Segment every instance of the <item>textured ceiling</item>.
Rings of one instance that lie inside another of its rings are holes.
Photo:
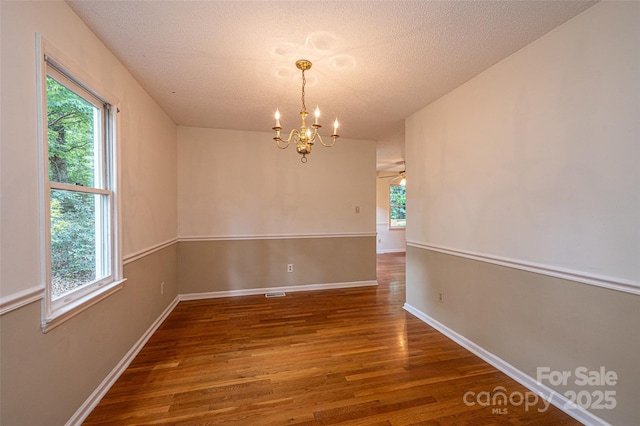
[[[294,62],[302,58],[312,61],[314,66],[307,72],[306,101],[309,111],[319,104],[322,114],[321,121],[327,134],[334,116],[339,118],[341,137],[377,140],[378,169],[386,169],[404,158],[404,118],[427,105],[471,78],[594,4],[584,1],[268,1],[68,1],[71,7],[125,65],[139,82],[178,125],[271,132],[274,110],[279,107],[284,130],[299,126],[301,75]]]

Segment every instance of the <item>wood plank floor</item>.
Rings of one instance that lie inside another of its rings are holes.
[[[552,406],[542,413],[543,402],[526,410],[524,405],[490,406],[468,405],[463,402],[465,392],[492,392],[501,385],[507,395],[528,390],[403,310],[405,283],[404,254],[378,255],[378,287],[290,293],[280,299],[253,296],[181,302],[86,420],[85,425],[179,424],[184,425],[224,424],[239,425],[315,425],[338,424],[361,425],[568,425],[581,424]],[[500,415],[497,409],[508,410]]]

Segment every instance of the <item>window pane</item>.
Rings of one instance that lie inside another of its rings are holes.
[[[108,235],[103,235],[102,229],[108,219],[108,196],[99,194],[83,193],[52,189],[50,201],[51,229],[51,265],[52,295],[54,299],[85,284],[95,281],[110,275],[110,264],[108,256],[110,242]]]
[[[101,110],[52,78],[48,75],[47,82],[48,155],[49,173],[49,181],[94,187],[95,178],[94,173],[96,161],[99,161],[100,153],[96,146],[99,141],[100,122]]]
[[[406,186],[392,185],[390,188],[390,227],[406,227]]]

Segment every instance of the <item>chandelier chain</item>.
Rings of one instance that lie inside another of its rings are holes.
[[[302,111],[305,111],[306,113],[305,94],[305,88],[306,82],[305,73],[303,69],[302,71],[302,93],[301,97],[302,105]]]

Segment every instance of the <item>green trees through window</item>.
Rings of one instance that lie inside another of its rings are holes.
[[[97,99],[52,69],[46,79],[47,125],[47,150],[49,191],[50,265],[51,295],[54,299],[83,285],[100,279],[109,274],[109,261],[105,253],[109,251],[109,193],[106,183],[106,159],[104,141],[104,105]]]
[[[52,78],[47,76],[47,108],[49,180],[54,182],[67,183],[85,186],[93,186],[94,168],[94,114],[99,113],[94,106]]]
[[[402,228],[406,227],[406,187],[399,185],[390,185],[390,228]]]

